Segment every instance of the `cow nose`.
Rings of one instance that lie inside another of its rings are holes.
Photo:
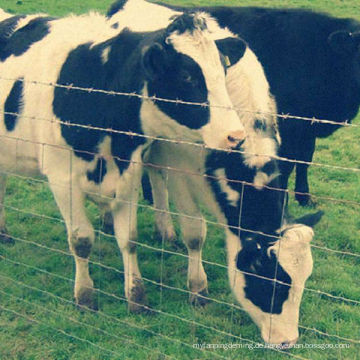
[[[297,342],[298,338],[294,339],[296,340],[282,342],[281,345],[281,349],[289,349],[294,346]]]
[[[243,130],[239,130],[231,133],[227,136],[226,147],[229,148],[236,148],[240,143],[244,141],[245,137],[245,131]]]

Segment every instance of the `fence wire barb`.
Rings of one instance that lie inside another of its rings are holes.
[[[84,322],[80,321],[79,320],[67,315],[61,314],[61,317],[66,319],[79,325],[87,327],[111,337],[121,341],[122,342],[126,342],[133,345],[144,349],[148,351],[154,351],[154,349],[148,347],[137,343],[131,340],[129,336],[122,334],[122,338],[118,336],[100,328]],[[59,316],[60,312],[52,310],[35,303],[30,302],[25,299],[19,297],[4,291],[0,289],[0,293],[27,304],[29,305],[56,315]],[[176,359],[175,357],[167,355],[163,353],[156,349],[155,350],[158,354],[164,356],[165,358]],[[114,352],[115,354],[120,355],[119,353]]]
[[[205,102],[194,102],[184,101],[180,99],[170,99],[158,97],[154,95],[152,96],[145,95],[134,92],[124,92],[93,88],[89,88],[78,86],[74,86],[74,84],[62,84],[51,82],[45,82],[43,81],[24,79],[25,78],[17,79],[1,77],[0,80],[11,81],[21,81],[26,84],[40,85],[49,87],[80,91],[90,93],[98,93],[111,96],[135,97],[136,98],[154,102],[159,102],[172,103],[180,105],[195,106],[204,107],[202,108],[210,107],[236,111],[240,113],[250,113],[258,115],[266,115],[281,118],[285,120],[292,119],[307,121],[313,124],[318,123],[322,123],[339,127],[360,127],[360,125],[351,123],[348,119],[342,122],[338,122],[326,119],[319,119],[315,117],[306,117],[289,114],[280,114],[271,112],[257,111],[246,109],[240,109],[234,106],[216,105],[211,105]]]
[[[20,79],[24,83],[61,88],[74,91],[83,91],[89,93],[100,93],[105,95],[135,97],[144,101],[172,103],[191,106],[214,107],[237,111],[239,113],[250,113],[275,117],[286,121],[292,119],[305,121],[311,124],[322,124],[333,125],[337,127],[345,127],[359,128],[360,124],[352,124],[347,120],[343,122],[338,122],[330,120],[296,116],[289,114],[278,114],[267,112],[252,111],[248,109],[241,109],[232,106],[210,105],[206,103],[189,102],[142,95],[134,92],[130,93],[80,87],[70,84],[66,85],[32,80]],[[209,148],[205,144],[177,139],[166,139],[134,132],[73,123],[55,118],[49,119],[13,112],[0,111],[5,115],[19,116],[37,121],[44,121],[65,126],[69,126],[133,137],[140,137],[150,141],[160,141],[177,144],[190,145],[204,150],[231,151],[217,148]],[[183,257],[189,259],[190,256],[177,252],[164,249],[165,238],[163,236],[161,249],[156,247],[132,240],[133,244],[161,253],[161,273],[160,282],[145,278],[143,280],[160,287],[161,305],[163,288],[190,294],[190,291],[169,285],[163,283],[162,267],[165,253]],[[150,311],[227,336],[250,343],[260,345],[255,341],[203,324],[195,320],[190,320],[158,309],[154,309],[142,304],[137,304]],[[235,153],[259,156],[267,156],[273,159],[297,164],[312,165],[324,168],[359,173],[360,168],[334,165],[292,159],[283,157],[252,153],[241,150],[230,150]],[[196,174],[186,170],[112,157],[117,160],[168,171],[175,171],[189,175],[206,177],[210,179],[241,183],[242,185],[255,186],[251,183],[212,176],[205,174]],[[292,191],[285,189],[276,189],[265,185],[264,188],[301,195],[311,195],[313,198],[345,204],[359,206],[359,201],[349,200]],[[60,149],[69,151],[69,156],[73,156],[71,147],[44,143],[0,134],[0,137],[16,140],[16,152],[20,141],[42,146],[42,157],[44,158],[45,147],[50,146]],[[339,301],[353,305],[360,305],[360,301],[330,294],[321,290],[306,288],[304,290],[322,297],[326,297],[332,300]],[[74,283],[74,280],[0,255],[0,259]],[[351,339],[334,334],[330,334],[314,328],[298,325],[301,329],[314,332],[319,335],[346,341],[356,344],[360,344],[360,339]],[[131,206],[141,207],[175,216],[183,216],[196,219],[196,217],[161,209],[157,209],[153,206],[140,204],[132,201],[121,200]],[[52,248],[32,241],[11,236],[16,240],[67,256],[74,255],[64,250]],[[63,219],[25,211],[9,205],[0,204],[5,208],[45,219],[64,223]],[[312,248],[339,255],[348,256],[359,258],[360,254],[332,249],[318,245],[311,244]],[[223,227],[247,231],[279,239],[279,236],[240,228],[240,224],[236,227],[205,219],[206,223]],[[61,329],[52,328],[64,335],[91,345],[115,355],[120,354],[68,333]],[[51,293],[27,285],[10,278],[7,279],[32,290],[38,291],[68,303],[75,303]],[[139,330],[152,332],[168,341],[176,342],[180,345],[194,348],[189,344],[174,338],[137,326]],[[242,271],[243,274],[274,282],[273,303],[276,283],[289,285],[276,279],[276,273],[273,279]],[[235,308],[244,311],[240,306],[205,296],[198,295],[214,302],[232,307],[232,315]],[[102,294],[123,302],[129,302],[126,298],[98,289],[94,289],[98,294]],[[83,326],[90,326],[95,330],[112,337],[116,336],[104,330],[68,317],[68,320],[75,322]],[[124,272],[100,262],[89,260],[92,264],[124,275]],[[1,293],[38,308],[40,306],[1,290]],[[0,308],[41,324],[38,319],[33,319],[1,305]],[[270,349],[294,358],[306,360],[302,357],[276,348]],[[120,339],[124,341],[130,340],[134,346],[142,347],[151,351],[155,350],[132,341],[128,337]],[[204,260],[203,263],[227,269],[226,265]],[[95,230],[98,237],[114,237],[99,230]],[[10,174],[28,180],[36,181],[36,179],[14,174]],[[0,78],[0,80],[11,81],[19,81],[19,79]],[[173,358],[156,350],[160,356],[167,358]],[[227,358],[212,352],[211,355],[220,358]],[[100,190],[98,194],[88,194],[103,197]],[[39,180],[40,183],[49,184],[46,180]],[[106,317],[114,321],[115,317],[108,316]],[[86,151],[78,151],[86,153],[97,155]],[[57,313],[52,310],[46,309],[46,311]],[[0,274],[1,279],[7,277]],[[130,215],[129,222],[133,221]],[[204,348],[200,351],[207,352]],[[107,315],[100,312],[102,316]],[[241,220],[241,211],[239,216]]]
[[[201,323],[181,317],[177,315],[162,311],[162,310],[152,308],[146,305],[137,303],[138,302],[128,300],[124,297],[119,296],[113,293],[108,292],[94,287],[94,291],[99,292],[104,295],[108,296],[120,301],[128,303],[130,302],[140,306],[145,310],[151,312],[157,313],[166,316],[170,317],[189,324],[194,324],[205,329],[210,330],[223,335],[235,338],[241,341],[245,341],[259,346],[263,345],[254,341],[243,337],[239,335],[235,335]],[[55,277],[68,282],[74,283],[74,280],[63,276],[58,274],[53,273],[43,269],[23,263],[17,261],[11,260],[4,256],[0,255],[0,258],[11,263],[23,266],[43,273],[47,275]],[[286,351],[279,349],[275,347],[271,347],[266,349],[281,353],[291,357],[303,360],[310,360],[300,356],[286,352]]]
[[[109,349],[107,349],[99,345],[94,343],[87,339],[85,339],[69,333],[64,330],[60,329],[59,328],[50,326],[49,324],[38,320],[32,317],[23,314],[11,309],[4,306],[4,305],[0,304],[0,309],[4,311],[9,312],[16,315],[16,316],[24,318],[29,321],[32,322],[45,326],[65,336],[81,342],[87,343],[88,344],[99,349],[99,350],[104,351],[108,353],[111,353],[112,355],[121,356],[121,354]]]
[[[137,133],[130,131],[116,130],[118,129],[100,127],[75,123],[71,123],[67,121],[63,121],[56,118],[50,119],[31,116],[13,112],[0,111],[0,113],[18,117],[28,118],[33,120],[50,122],[71,127],[83,128],[85,129],[110,133],[119,134],[131,137],[138,137],[152,141],[160,141],[172,144],[183,145],[189,145],[203,149],[244,155],[261,156],[266,156],[275,160],[297,164],[310,165],[332,169],[356,172],[360,172],[360,168],[352,168],[336,165],[327,164],[287,158],[277,155],[272,155],[264,153],[254,153],[247,151],[235,149],[227,149],[214,147],[210,147],[200,142],[199,143],[177,139],[171,139],[155,136]],[[37,143],[30,140],[18,139],[17,138],[5,135],[0,135],[0,136],[29,142],[36,144]],[[44,145],[58,147],[67,150],[69,147],[57,145],[46,144]],[[81,150],[75,150],[79,153],[89,153],[89,152]],[[40,146],[44,143],[38,142]],[[124,161],[131,162],[130,160],[126,160]]]
[[[27,244],[36,246],[43,249],[56,252],[70,257],[76,257],[76,255],[70,253],[60,249],[51,248],[41,244],[31,241],[15,237],[14,236],[14,240],[22,242]],[[175,287],[149,279],[145,277],[142,277],[142,280],[153,285],[154,285],[181,292],[189,295],[193,293],[188,290]],[[337,335],[325,333],[317,329],[299,325],[302,329],[315,332],[324,336],[336,338],[342,340],[346,340],[353,343],[359,343],[360,345],[360,340],[341,337]],[[238,310],[245,312],[245,311],[241,306],[216,299],[208,296],[204,296],[199,294],[198,296],[205,299],[209,300],[222,305],[226,305]],[[95,261],[89,260],[89,263],[113,271],[122,275],[124,275],[124,271],[122,271],[111,266]],[[0,258],[11,263],[18,263],[14,261],[1,255],[0,254]],[[282,282],[276,279],[272,279],[264,277],[261,277],[267,280],[282,283]],[[210,263],[213,265],[227,267],[220,264],[214,263]],[[19,263],[20,265],[33,267],[24,263]],[[316,290],[304,288],[304,290],[310,290],[314,292],[318,292]],[[35,267],[36,270],[40,271],[44,270],[39,268]],[[63,280],[74,281],[68,278],[64,278]],[[53,273],[49,273],[53,276],[57,275]],[[326,294],[329,296],[334,297],[330,294]],[[0,274],[0,277],[4,277],[4,276]],[[252,274],[256,277],[259,277],[259,276]],[[185,254],[184,257],[188,257]],[[326,293],[320,293],[323,295]]]
[[[355,300],[346,298],[341,296],[337,296],[317,289],[313,289],[305,287],[303,289],[307,291],[328,297],[332,299],[350,303],[357,305],[360,305],[360,301]],[[130,242],[136,245],[156,252],[165,253],[178,256],[189,259],[189,255],[169,250],[159,248],[133,240]],[[18,241],[23,242],[47,249],[48,250],[55,251],[67,255],[76,256],[60,249],[56,249],[44,246],[29,240],[22,239],[18,237],[12,236],[8,236]],[[285,282],[283,282],[275,278],[275,279],[264,276],[259,275],[244,271],[238,271],[245,275],[258,278],[280,284],[285,285],[289,285]],[[203,259],[202,262],[206,264],[223,268],[227,270],[227,265],[221,264]],[[95,233],[100,233],[102,236],[114,239],[114,235],[110,235],[100,230],[95,230]],[[55,220],[63,223],[63,220],[57,218],[45,217],[50,219]],[[122,272],[117,269],[112,267],[107,268],[117,272]],[[104,265],[90,260],[91,263],[101,266]],[[34,213],[30,214],[34,216],[38,216]],[[13,207],[10,208],[18,210]],[[157,285],[161,285],[158,282]],[[0,258],[2,258],[1,254]]]

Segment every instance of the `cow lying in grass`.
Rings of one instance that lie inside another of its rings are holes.
[[[236,62],[244,55],[245,44],[237,38],[226,38],[215,41],[207,26],[208,19],[202,14],[184,14],[172,20],[167,27],[155,32],[141,33],[125,29],[125,25],[111,28],[105,17],[93,13],[85,16],[71,16],[61,19],[52,19],[45,16],[31,17],[12,17],[2,21],[2,46],[0,50],[0,99],[4,111],[0,129],[0,150],[1,183],[4,190],[6,175],[15,173],[27,176],[42,175],[46,177],[60,211],[65,221],[70,249],[75,254],[76,271],[74,295],[78,304],[96,308],[92,279],[89,274],[88,261],[94,240],[94,230],[85,213],[84,200],[89,197],[110,211],[115,221],[115,235],[123,256],[125,276],[125,291],[131,311],[141,310],[145,295],[137,262],[136,249],[132,240],[136,239],[136,212],[141,170],[141,153],[150,142],[146,136],[205,142],[209,146],[230,149],[244,139],[244,128],[236,112],[230,108],[232,104],[226,90],[223,57],[230,57]],[[157,96],[169,99],[203,103],[210,106],[186,106],[181,104],[148,100],[134,96],[117,96],[103,91],[133,93],[144,96]],[[78,88],[97,89],[101,91],[82,90]]]
[[[229,282],[234,295],[260,328],[263,339],[267,342],[289,347],[297,341],[299,310],[304,285],[312,270],[312,259],[310,245],[313,234],[312,228],[300,224],[305,222],[312,226],[320,219],[321,213],[292,223],[285,216],[285,192],[279,190],[279,170],[275,159],[279,143],[275,119],[271,114],[277,112],[269,91],[269,87],[260,64],[250,49],[246,49],[244,57],[246,64],[234,64],[227,69],[226,81],[230,96],[235,108],[246,108],[248,112],[239,112],[239,116],[244,124],[247,136],[235,153],[230,154],[216,151],[200,151],[194,146],[170,144],[158,141],[150,145],[144,156],[152,185],[155,208],[159,209],[156,216],[158,228],[165,238],[173,237],[174,233],[168,207],[168,196],[178,209],[182,237],[187,247],[189,256],[188,287],[192,293],[191,300],[202,303],[207,292],[207,278],[202,265],[201,254],[206,235],[206,223],[202,216],[201,205],[205,205],[217,218],[218,222],[225,225]],[[131,18],[131,28],[146,30],[147,25],[152,31],[158,26],[165,26],[174,14],[171,10],[139,0],[130,0],[109,20],[113,25],[122,23],[124,18]],[[144,16],[150,20],[145,22]]]

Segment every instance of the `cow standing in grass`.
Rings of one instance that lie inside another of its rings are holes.
[[[279,156],[293,160],[298,160],[302,162],[284,161],[279,163],[281,174],[281,186],[286,190],[291,172],[296,167],[295,197],[301,205],[311,204],[307,172],[315,150],[316,137],[325,138],[341,127],[335,123],[351,122],[358,113],[360,102],[360,22],[350,18],[336,18],[329,15],[301,9],[274,9],[254,7],[197,7],[192,9],[198,11],[205,11],[211,14],[221,26],[226,27],[244,39],[255,53],[262,65],[270,85],[270,89],[276,100],[279,113],[293,116],[330,120],[336,124],[316,122],[292,118],[279,118],[279,129],[282,142],[279,151]],[[111,21],[116,22],[123,7],[136,6],[136,0],[125,1],[121,0],[114,3],[108,14]],[[162,4],[154,15],[166,21],[171,13],[183,11],[184,7]],[[142,7],[144,14],[151,12],[150,5]]]
[[[231,110],[231,102],[225,86],[225,70],[221,60],[221,56],[242,57],[244,50],[244,43],[236,38],[214,41],[208,30],[206,16],[195,14],[178,16],[165,28],[155,32],[145,33],[134,32],[124,28],[126,24],[113,29],[102,15],[94,14],[54,19],[44,16],[28,18],[17,17],[6,19],[2,29],[8,35],[2,38],[3,44],[0,50],[0,101],[3,107],[0,129],[0,153],[1,181],[4,189],[6,174],[21,174],[26,176],[45,175],[66,224],[70,248],[75,256],[76,272],[74,293],[78,304],[95,308],[93,282],[89,274],[88,260],[94,240],[94,230],[85,213],[84,201],[87,196],[112,213],[117,241],[123,255],[126,296],[132,311],[141,310],[145,295],[133,240],[137,237],[136,214],[141,168],[141,153],[150,142],[146,136],[205,142],[209,147],[232,148],[245,138],[244,127],[235,111]],[[157,96],[169,99],[196,102],[219,107],[193,106],[144,99],[137,96],[122,96],[105,93],[109,91],[131,93],[143,96]]]
[[[301,225],[301,221],[313,226],[320,218],[321,214],[292,222],[285,216],[286,199],[284,191],[280,190],[279,169],[275,159],[280,141],[277,132],[276,121],[273,115],[276,111],[262,67],[248,47],[241,61],[228,63],[226,79],[227,88],[235,108],[239,109],[239,116],[244,124],[247,135],[244,141],[230,154],[216,150],[202,151],[193,146],[183,144],[177,145],[157,141],[148,148],[143,159],[149,165],[148,170],[153,191],[154,205],[158,210],[156,217],[158,227],[165,238],[172,237],[174,233],[168,206],[169,199],[174,203],[178,211],[182,237],[189,253],[188,274],[188,286],[191,293],[191,302],[205,303],[207,291],[207,277],[202,264],[202,249],[206,236],[206,223],[201,210],[203,205],[215,215],[220,224],[224,224],[226,237],[228,272],[231,289],[238,300],[260,328],[262,337],[266,342],[289,347],[297,341],[299,310],[304,285],[312,270],[312,259],[310,245],[313,234],[311,227]],[[140,0],[121,1],[123,7],[109,20],[113,25],[121,24],[124,19],[131,18],[131,28],[144,30],[166,25],[174,14],[170,9]]]

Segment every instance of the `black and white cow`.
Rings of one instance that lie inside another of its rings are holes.
[[[137,237],[136,224],[137,200],[141,175],[141,155],[148,142],[144,135],[194,141],[221,148],[235,147],[244,137],[244,127],[235,111],[229,109],[232,104],[226,90],[224,67],[221,60],[226,55],[236,60],[244,55],[245,45],[240,39],[228,38],[215,42],[207,27],[207,17],[202,14],[186,14],[177,17],[166,27],[158,31],[143,33],[131,31],[124,26],[110,27],[105,17],[94,13],[87,15],[53,19],[43,16],[31,18],[16,17],[7,19],[8,30],[0,50],[0,102],[4,108],[0,127],[0,161],[2,191],[5,187],[5,174],[45,175],[66,224],[70,249],[75,254],[76,272],[74,293],[77,303],[95,308],[93,282],[89,274],[88,261],[94,239],[94,230],[85,213],[84,200],[88,196],[110,211],[114,219],[116,239],[123,255],[125,278],[125,290],[131,310],[138,311],[146,300],[133,241]],[[117,96],[103,91],[132,93],[145,96],[157,96],[169,99],[205,103],[211,106],[192,106],[148,100],[134,96]],[[102,91],[82,90],[78,88],[97,89]],[[2,205],[4,190],[0,201]]]
[[[271,92],[275,97],[279,113],[310,118],[325,119],[340,123],[352,120],[357,115],[360,103],[360,22],[350,18],[336,18],[329,15],[301,9],[275,9],[252,7],[198,7],[192,9],[209,12],[221,26],[227,27],[234,33],[246,40],[263,66],[270,85]],[[308,162],[312,161],[317,137],[326,137],[332,134],[339,126],[290,118],[279,118],[279,129],[282,142],[279,153],[282,157]],[[307,205],[310,199],[307,174],[308,164],[296,163],[296,173],[295,196],[301,205]],[[285,161],[279,164],[281,173],[281,186],[287,188],[289,177],[295,166],[294,162]],[[113,5],[108,14],[116,22],[119,9],[127,5],[125,1],[118,1]],[[163,18],[170,14],[170,9],[181,11],[185,9],[163,4],[163,9],[157,8]],[[137,0],[131,0],[134,7]]]
[[[191,301],[204,302],[203,295],[207,293],[207,278],[201,261],[201,253],[206,235],[206,223],[202,216],[201,205],[205,205],[225,227],[229,279],[231,288],[237,299],[258,325],[264,341],[289,347],[298,339],[298,322],[300,302],[305,282],[312,270],[310,243],[313,236],[312,229],[299,223],[289,224],[284,217],[285,193],[275,189],[279,187],[279,174],[277,162],[273,159],[277,152],[279,141],[275,119],[270,114],[276,111],[262,67],[250,49],[246,49],[245,55],[240,62],[228,67],[226,81],[229,94],[235,107],[241,109],[245,106],[250,112],[238,113],[246,129],[247,136],[238,151],[230,154],[216,151],[200,151],[192,146],[155,142],[145,151],[144,160],[149,165],[148,170],[153,191],[155,209],[159,209],[156,218],[158,227],[164,237],[169,238],[175,235],[168,209],[169,198],[174,203],[180,214],[179,218],[183,239],[187,247],[189,256],[188,287],[192,293]],[[174,14],[171,10],[142,0],[130,0],[109,20],[114,24],[121,24],[124,18],[132,18],[131,26],[135,29],[154,29],[158,26],[165,26]],[[318,214],[314,222],[320,219]]]
[[[149,147],[144,160],[150,165],[148,170],[153,191],[154,205],[162,216],[169,216],[164,203],[164,198],[174,203],[180,215],[178,217],[183,239],[188,251],[188,287],[192,294],[189,301],[205,305],[208,285],[206,274],[202,264],[202,249],[206,236],[206,222],[202,215],[203,206],[215,216],[220,224],[224,224],[227,253],[228,276],[231,289],[237,300],[260,328],[264,341],[287,348],[296,343],[298,336],[299,309],[305,283],[312,271],[313,266],[310,243],[314,235],[312,228],[301,224],[313,225],[321,219],[321,214],[291,222],[285,216],[286,195],[284,191],[279,191],[279,174],[276,161],[270,160],[259,170],[246,164],[246,159],[242,154],[214,151],[200,152],[189,145],[170,145],[158,141]],[[165,222],[162,226],[169,226],[169,222]]]

